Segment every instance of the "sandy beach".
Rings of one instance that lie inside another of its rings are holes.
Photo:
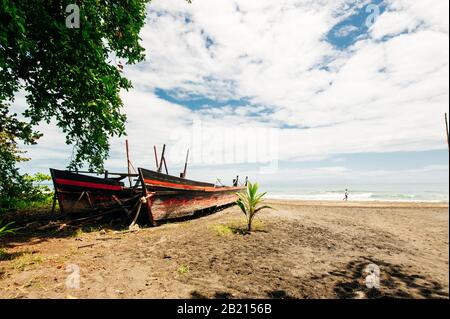
[[[31,229],[25,234],[2,239],[0,261],[0,298],[380,298],[449,298],[449,212],[447,203],[321,202],[271,200],[267,202],[277,209],[264,211],[255,222],[255,232],[245,235],[243,214],[235,206],[207,216],[142,229],[137,232],[117,232],[104,226],[87,230],[56,231],[46,232]],[[371,263],[380,268],[380,286],[377,290],[366,288],[364,268]],[[79,288],[67,288],[66,283],[69,263],[78,266],[80,277]]]

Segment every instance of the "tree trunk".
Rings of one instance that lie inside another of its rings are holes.
[[[252,217],[249,217],[248,220],[248,229],[247,227],[248,232],[251,232],[252,221]]]

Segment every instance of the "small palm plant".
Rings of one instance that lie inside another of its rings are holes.
[[[258,194],[258,183],[251,184],[253,183],[248,182],[246,190],[236,194],[240,197],[236,202],[236,203],[241,209],[245,215],[247,220],[247,231],[251,233],[252,223],[253,219],[257,213],[264,209],[274,209],[267,205],[263,205],[263,198],[266,192]]]

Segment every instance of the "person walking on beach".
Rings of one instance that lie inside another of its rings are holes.
[[[345,189],[344,197],[343,200],[346,201],[348,200],[348,189]]]

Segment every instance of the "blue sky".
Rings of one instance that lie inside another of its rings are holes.
[[[326,35],[326,40],[340,50],[344,50],[349,48],[359,40],[369,37],[369,29],[372,22],[371,15],[373,15],[373,19],[376,19],[376,15],[381,15],[386,9],[387,3],[381,0],[364,2],[360,5],[356,5],[350,9],[347,17],[334,25]]]
[[[135,66],[125,66],[125,75],[133,81],[134,89],[121,93],[128,119],[127,130],[135,166],[149,167],[153,161],[152,146],[166,143],[170,150],[169,165],[175,173],[180,169],[188,146],[194,154],[200,147],[203,155],[192,159],[190,173],[192,178],[212,180],[216,178],[230,181],[237,172],[271,184],[363,183],[370,182],[380,185],[401,184],[448,185],[448,152],[444,134],[443,113],[448,112],[449,92],[449,53],[448,0],[410,1],[406,0],[376,1],[357,0],[317,1],[268,1],[195,0],[191,5],[179,0],[154,0],[148,7],[147,22],[141,33],[142,43],[146,49],[147,60]],[[33,160],[21,166],[24,171],[43,171],[50,166],[62,168],[67,165],[73,148],[64,144],[64,136],[53,125],[43,125],[39,128],[45,134],[38,146],[26,147]],[[111,157],[106,163],[109,169],[124,169],[124,138],[111,140]],[[271,160],[278,162],[276,173],[261,173],[260,167]],[[261,149],[268,148],[270,155],[240,156],[249,153],[254,143]],[[27,107],[21,94],[15,106],[20,111]],[[202,125],[201,139],[195,140],[196,122]],[[223,162],[225,155],[234,153],[233,161]],[[231,146],[224,141],[236,135]],[[276,138],[269,140],[274,129]]]
[[[170,90],[166,90],[159,88],[155,88],[154,92],[157,97],[172,103],[182,105],[190,109],[194,110],[198,110],[205,107],[218,107],[229,106],[233,107],[249,105],[249,102],[244,97],[235,100],[231,99],[227,99],[222,101],[202,95],[191,94],[183,92],[182,96],[176,89]]]

